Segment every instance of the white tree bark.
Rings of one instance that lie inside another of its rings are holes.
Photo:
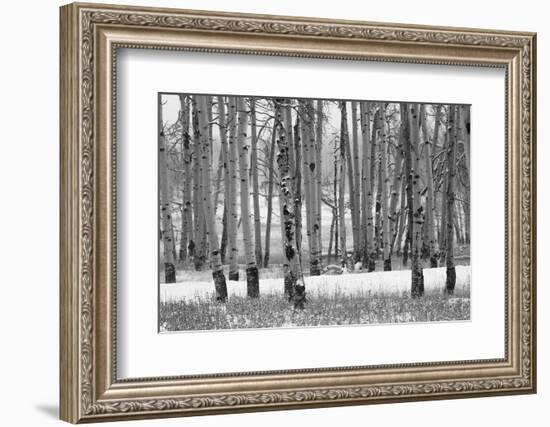
[[[251,134],[251,158],[250,162],[252,182],[252,194],[254,217],[254,244],[257,267],[261,266],[263,261],[262,253],[261,232],[261,223],[259,199],[259,187],[258,164],[258,152],[257,145],[258,141],[257,128],[256,105],[256,98],[250,98],[250,112]]]
[[[158,140],[159,158],[161,205],[160,205],[162,224],[162,229],[161,233],[163,245],[165,283],[176,283],[176,275],[174,253],[175,249],[171,226],[171,200],[168,182],[167,170],[168,168],[166,156],[166,140],[164,132],[163,111],[163,102],[162,95],[158,96],[158,128],[159,136]]]
[[[388,168],[387,151],[386,117],[386,103],[379,103],[380,118],[380,122],[379,126],[380,130],[380,143],[379,147],[381,155],[381,185],[382,189],[381,200],[381,213],[382,223],[383,245],[384,271],[391,271],[391,252],[390,225],[388,207],[388,181],[387,172]]]
[[[193,223],[191,196],[192,192],[191,153],[191,140],[189,132],[189,127],[190,123],[189,116],[190,111],[189,101],[189,97],[180,94],[180,107],[181,105],[180,117],[182,129],[182,149],[183,165],[184,169],[183,174],[182,207],[182,224],[179,262],[185,262],[188,256],[193,256],[188,247],[194,246]]]
[[[228,213],[227,218],[227,224],[229,271],[229,281],[238,281],[239,277],[238,262],[237,233],[238,210],[237,193],[236,184],[238,179],[237,168],[237,150],[236,131],[237,109],[235,97],[229,97],[229,113],[228,122],[229,126],[228,163],[228,171],[229,175],[228,179],[229,195],[227,202]]]
[[[346,102],[342,101],[340,104],[341,115],[340,138],[340,165],[339,188],[338,208],[339,214],[339,223],[340,227],[339,234],[340,240],[341,262],[342,268],[347,268],[348,264],[347,256],[346,237],[345,205],[346,170],[346,154],[347,146],[346,139],[348,138],[347,123],[347,113]]]
[[[363,155],[362,162],[362,215],[361,219],[363,260],[364,266],[369,272],[374,270],[373,237],[372,191],[371,150],[371,133],[369,109],[369,102],[360,102],[361,131]]]
[[[254,250],[254,243],[252,227],[252,218],[249,199],[249,174],[250,176],[248,154],[249,156],[249,149],[247,142],[248,114],[246,110],[246,104],[243,97],[237,97],[237,104],[238,117],[237,134],[238,156],[240,180],[240,207],[242,222],[243,238],[243,242],[246,266],[247,286],[247,297],[259,297],[259,285],[258,270]]]
[[[361,257],[362,239],[360,230],[361,218],[360,205],[361,207],[361,171],[359,165],[359,141],[358,128],[359,124],[357,115],[358,103],[352,100],[351,105],[352,139],[352,147],[351,147],[353,159],[353,173],[354,179],[353,194],[350,194],[350,198],[353,197],[354,201],[353,203],[354,209],[353,215],[355,219],[355,229],[354,233],[357,233],[356,239],[357,241],[357,248],[355,248],[355,257],[354,262],[360,261]]]
[[[316,148],[315,153],[316,151],[316,177],[317,205],[316,207],[318,231],[317,235],[318,237],[318,251],[319,269],[322,270],[322,248],[323,244],[322,239],[322,155],[323,133],[323,124],[324,120],[323,107],[323,101],[317,99],[316,104],[316,142],[315,144]]]
[[[425,226],[427,229],[428,244],[430,261],[430,266],[433,268],[437,267],[439,256],[439,248],[435,233],[435,196],[433,178],[432,153],[432,148],[435,144],[437,140],[437,135],[439,131],[440,111],[440,105],[435,106],[435,121],[433,138],[430,138],[427,124],[426,109],[425,105],[422,105],[420,113],[421,115],[421,122],[424,145],[424,166],[426,170],[427,193],[426,202],[426,222]]]
[[[318,259],[317,239],[318,225],[316,228],[316,220],[315,173],[314,135],[312,135],[312,127],[311,106],[310,101],[300,101],[299,108],[299,113],[301,117],[302,166],[302,174],[304,185],[304,193],[306,208],[306,221],[309,250],[310,270],[310,275],[320,275]]]
[[[289,264],[288,274],[285,275],[284,284],[285,293],[293,304],[295,309],[304,309],[306,300],[305,295],[305,284],[301,269],[299,252],[296,240],[296,219],[294,198],[291,171],[289,164],[289,146],[287,140],[287,133],[282,121],[282,116],[279,106],[284,100],[275,100],[276,115],[280,120],[276,120],[275,130],[278,149],[277,162],[279,175],[279,193],[282,198],[282,207],[284,230],[284,234],[283,249],[288,266]]]
[[[448,177],[446,190],[446,211],[447,215],[446,226],[446,283],[445,290],[447,294],[452,295],[454,292],[456,280],[456,274],[454,260],[454,233],[453,235],[455,220],[454,221],[455,203],[455,187],[456,161],[455,157],[457,141],[457,130],[458,108],[455,106],[450,106],[447,136],[447,175]]]
[[[227,298],[227,290],[226,283],[221,261],[219,242],[217,235],[215,223],[215,215],[213,205],[211,189],[211,143],[209,136],[209,125],[207,109],[209,104],[207,96],[197,96],[199,125],[200,133],[202,174],[203,186],[203,192],[202,196],[207,238],[209,243],[210,253],[210,259],[217,301],[225,302]]]
[[[419,109],[419,105],[415,103],[409,104],[410,122],[410,139],[412,162],[411,174],[412,182],[412,193],[413,198],[412,202],[412,236],[411,240],[412,280],[411,295],[414,297],[421,297],[424,293],[424,279],[420,256],[422,244],[422,229],[424,217],[421,201],[420,162]]]

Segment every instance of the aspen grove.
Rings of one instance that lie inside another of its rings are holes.
[[[229,310],[233,282],[246,282],[246,299],[251,304],[268,297],[264,283],[278,281],[274,292],[270,284],[269,298],[279,298],[292,312],[306,312],[310,305],[308,283],[319,282],[313,277],[360,274],[366,284],[369,275],[395,271],[409,271],[407,289],[408,299],[420,301],[426,298],[425,269],[442,269],[443,279],[429,287],[440,290],[443,298],[453,298],[457,284],[457,266],[469,266],[470,228],[470,109],[469,105],[186,94],[159,94],[158,125],[160,282],[167,285],[197,280],[213,291],[214,303]]]

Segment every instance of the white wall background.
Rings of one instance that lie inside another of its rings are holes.
[[[62,424],[57,419],[58,385],[58,96],[58,6],[63,4],[56,0],[8,2],[2,8],[0,87],[0,341],[0,396],[2,425],[44,426]],[[550,404],[550,378],[547,367],[550,359],[550,338],[545,335],[550,322],[548,281],[550,270],[544,259],[550,251],[549,234],[550,196],[545,193],[545,186],[550,184],[550,169],[543,166],[550,160],[550,148],[543,142],[548,139],[550,126],[539,118],[538,135],[538,186],[539,318],[538,325],[539,395],[485,398],[385,405],[245,414],[156,421],[129,422],[123,425],[173,425],[204,426],[230,425],[249,426],[311,425],[326,426],[382,425],[435,426],[444,423],[446,427],[491,424],[497,426],[527,425],[542,426]],[[544,2],[534,0],[485,2],[465,0],[457,2],[394,0],[390,2],[364,2],[340,0],[334,2],[283,0],[272,1],[236,0],[160,0],[133,0],[134,4],[258,13],[313,16],[334,18],[534,31],[538,31],[538,118],[550,116],[547,77],[550,73],[550,34]]]

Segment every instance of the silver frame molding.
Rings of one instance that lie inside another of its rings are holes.
[[[363,404],[536,392],[536,84],[536,35],[532,33],[347,21],[76,3],[61,7],[60,68],[61,203],[60,208],[60,348],[61,419],[74,423],[97,421]],[[116,163],[115,152],[116,52],[118,48],[159,49],[376,61],[498,67],[506,69],[506,175],[506,223],[505,227],[506,255],[506,326],[505,359],[489,360],[242,373],[166,378],[145,378],[122,381],[116,377]]]

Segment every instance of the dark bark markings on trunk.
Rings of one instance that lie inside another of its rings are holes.
[[[209,138],[209,126],[208,115],[206,110],[208,104],[206,96],[198,96],[198,115],[199,119],[200,139],[202,147],[201,157],[203,186],[203,212],[205,219],[207,237],[209,241],[211,266],[217,301],[224,302],[227,300],[227,288],[221,260],[219,244],[215,226],[215,216],[211,194],[211,185],[210,181],[211,169],[211,144]]]
[[[387,148],[386,119],[386,104],[381,102],[379,107],[380,115],[380,122],[379,126],[380,130],[380,145],[381,161],[380,165],[381,171],[381,195],[380,199],[381,207],[382,230],[383,238],[383,265],[384,271],[391,271],[392,267],[391,266],[390,221],[388,206],[388,179],[387,175],[388,171]]]
[[[259,200],[259,192],[258,161],[256,111],[256,100],[251,97],[250,102],[251,139],[251,157],[250,161],[252,180],[252,195],[254,215],[254,242],[256,260],[257,266],[262,266],[262,253],[261,230],[261,222]]]
[[[320,275],[320,261],[319,244],[320,240],[319,233],[319,215],[317,210],[319,205],[318,201],[316,151],[316,140],[314,122],[314,108],[313,101],[309,100],[306,103],[306,116],[307,120],[306,127],[309,149],[307,150],[308,158],[308,163],[304,173],[308,173],[309,188],[305,198],[309,197],[310,208],[309,218],[311,222],[311,241],[310,264],[310,276]]]
[[[272,221],[274,177],[274,164],[273,166],[276,143],[276,124],[274,119],[272,130],[268,164],[269,171],[268,184],[267,209],[266,227],[265,236],[264,264],[264,268],[267,268],[269,264],[270,252],[271,227]]]
[[[347,165],[346,165],[348,180],[348,193],[352,226],[353,256],[352,264],[355,264],[360,258],[359,224],[357,222],[357,208],[355,204],[356,200],[355,190],[355,181],[353,165],[352,148],[350,141],[347,111],[347,106],[343,106],[345,112],[344,117],[345,121],[342,123],[343,129],[342,135],[344,136],[343,142],[345,145],[345,153]]]
[[[351,105],[352,115],[352,143],[353,165],[353,175],[354,189],[353,194],[350,194],[350,200],[353,196],[353,202],[354,210],[353,214],[355,219],[355,227],[354,231],[356,244],[354,248],[354,264],[361,260],[362,252],[361,254],[363,243],[362,245],[361,226],[361,178],[360,180],[361,173],[359,165],[359,143],[357,110],[358,106],[356,101],[352,101]]]
[[[193,255],[189,249],[189,247],[193,241],[193,220],[191,212],[191,180],[192,182],[191,167],[190,138],[189,131],[189,97],[180,94],[180,119],[182,131],[182,142],[183,174],[182,206],[181,221],[182,224],[181,231],[179,257],[179,262],[184,263],[188,257]]]
[[[431,141],[429,136],[425,106],[421,105],[421,121],[424,144],[424,155],[426,174],[427,186],[426,209],[426,223],[430,263],[430,267],[434,268],[438,266],[439,253],[439,249],[435,234],[435,202],[432,167],[432,147],[436,145],[439,131],[440,111],[440,105],[435,106],[436,110],[435,118],[434,133]]]
[[[341,118],[340,141],[340,166],[339,189],[338,205],[340,228],[339,233],[340,241],[341,265],[343,268],[347,268],[346,227],[345,220],[345,197],[346,163],[346,141],[347,115],[346,102],[340,102]]]
[[[176,274],[174,254],[174,242],[171,234],[171,199],[168,186],[166,150],[166,140],[164,131],[163,112],[162,95],[158,95],[158,131],[159,135],[158,139],[159,161],[159,177],[161,193],[161,204],[160,208],[161,212],[162,225],[161,236],[163,244],[165,283],[176,283]]]
[[[228,193],[227,206],[228,210],[227,219],[227,241],[229,252],[229,281],[239,281],[237,234],[238,208],[236,183],[238,179],[237,172],[237,151],[236,130],[237,110],[235,97],[229,97],[229,116],[228,120],[229,130],[228,159],[228,180],[226,185],[228,186]]]
[[[246,104],[243,97],[237,99],[238,120],[237,133],[238,157],[240,180],[240,209],[242,221],[243,239],[246,267],[247,289],[247,296],[255,298],[259,296],[259,278],[253,242],[253,235],[250,210],[249,195],[250,191],[249,186],[249,170],[247,136],[248,120],[248,114],[246,110]]]
[[[322,269],[322,193],[322,152],[323,130],[323,122],[324,118],[323,113],[323,101],[317,99],[316,110],[316,119],[315,142],[316,164],[315,172],[316,174],[316,199],[317,203],[316,210],[317,217],[316,220],[318,228],[317,236],[318,240],[317,246],[318,248],[318,256],[319,270]]]
[[[305,290],[305,284],[299,260],[299,252],[296,244],[295,207],[294,198],[292,190],[292,181],[291,172],[289,164],[289,147],[286,136],[286,130],[281,121],[276,119],[275,122],[274,132],[276,136],[278,150],[277,161],[279,176],[279,192],[282,197],[282,206],[284,229],[284,241],[283,252],[289,267],[284,280],[284,292],[292,303],[295,309],[304,309],[306,301]],[[277,116],[281,117],[279,104],[285,100],[277,100],[276,103]]]
[[[201,151],[199,122],[197,101],[197,97],[193,95],[192,102],[192,116],[193,138],[193,149],[192,153],[193,159],[193,208],[195,241],[190,251],[194,253],[193,260],[195,270],[200,271],[203,267],[206,260],[206,243],[205,222],[202,203],[202,174]]]
[[[447,176],[448,176],[446,192],[447,217],[446,226],[446,283],[445,290],[447,294],[452,295],[454,292],[456,281],[456,274],[454,260],[454,219],[455,185],[456,163],[455,156],[457,133],[457,108],[454,106],[450,106],[448,130],[447,131]]]
[[[424,279],[422,266],[420,257],[422,242],[422,227],[424,219],[423,209],[421,205],[420,166],[419,127],[419,108],[418,104],[413,103],[409,104],[410,120],[410,139],[412,162],[411,178],[412,184],[412,215],[409,215],[412,225],[411,243],[412,277],[411,293],[412,297],[420,297],[424,295]]]

